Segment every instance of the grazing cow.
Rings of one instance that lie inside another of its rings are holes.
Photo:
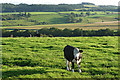
[[[79,50],[79,49],[72,46],[67,45],[66,47],[65,45],[64,52],[64,56],[66,60],[67,71],[68,69],[70,72],[71,68],[71,61],[72,63],[72,72],[74,72],[74,63],[77,63],[79,68],[79,72],[81,73],[80,65],[81,63],[82,54],[80,54],[84,51],[83,50]],[[68,68],[68,66],[69,66],[69,67]]]

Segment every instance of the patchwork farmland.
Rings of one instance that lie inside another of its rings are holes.
[[[25,4],[20,4],[16,5],[3,3],[3,7],[2,9],[3,13],[0,13],[0,23],[2,23],[0,29],[2,29],[3,38],[0,46],[2,47],[2,69],[0,69],[2,72],[2,79],[20,79],[18,78],[27,79],[35,79],[39,78],[43,79],[54,78],[66,78],[71,79],[69,78],[84,79],[119,79],[119,56],[120,54],[118,50],[119,40],[118,41],[120,30],[118,26],[120,18],[117,16],[119,15],[118,10],[118,6],[107,5],[101,6],[103,5],[97,5],[90,3],[84,3],[78,4],[68,4],[48,5],[44,4],[40,5],[32,4],[33,5]],[[75,63],[75,72],[67,71],[64,56],[63,50],[66,45],[70,45],[78,48],[83,50],[81,67],[82,73],[79,73],[77,65]],[[58,37],[57,33],[60,35]]]
[[[77,15],[81,14],[81,12],[75,11],[70,12],[70,11],[68,12],[28,12],[32,15],[28,18],[24,18],[16,20],[6,20],[2,21],[3,29],[37,29],[46,28],[55,27],[61,29],[67,28],[74,29],[78,28],[86,30],[88,29],[92,30],[91,29],[97,30],[95,29],[104,29],[108,28],[113,29],[118,29],[118,24],[117,19],[118,15],[116,12],[109,14],[104,13],[106,12],[101,12],[99,11],[95,13],[97,14],[93,15],[80,17],[76,17],[76,19],[79,18],[83,19],[82,20],[82,22],[76,23],[69,23],[65,22],[67,21],[67,14],[72,14],[70,13],[79,14]],[[18,13],[4,13],[1,15],[16,14],[20,14]],[[91,12],[89,13],[93,14],[96,12]],[[84,12],[85,15],[88,12]],[[111,23],[108,23],[109,22]],[[41,24],[43,25],[40,25]]]

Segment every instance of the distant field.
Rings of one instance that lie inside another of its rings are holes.
[[[84,7],[98,7],[95,5],[84,5]]]
[[[82,24],[78,23],[70,24],[55,24],[47,25],[43,25],[29,26],[17,26],[3,27],[3,29],[37,29],[46,28],[55,27],[61,29],[69,28],[70,29],[74,29],[79,28],[85,30],[92,30],[105,29],[107,28],[112,29],[118,29],[118,22],[116,21],[111,21],[109,22],[100,22],[89,24]]]
[[[23,37],[18,37],[14,38],[2,38],[2,77],[3,79],[8,78],[14,79],[17,78],[109,78],[114,78],[118,79],[119,66],[118,65],[118,58],[119,54],[118,49],[118,37],[56,37],[52,38],[48,37],[31,37],[27,38]],[[81,66],[82,73],[80,73],[79,74],[77,65],[75,63],[75,72],[73,73],[69,71],[66,70],[66,66],[63,51],[64,47],[68,44],[83,50],[84,51],[82,54],[83,56]]]
[[[60,24],[65,23],[65,20],[64,15],[54,14],[47,14],[35,15],[35,14],[28,19],[31,19],[36,20],[40,22],[46,22],[50,24]]]
[[[31,14],[58,14],[55,12],[28,12]],[[19,12],[7,12],[5,13],[0,13],[0,15],[4,15],[11,14],[19,14]]]
[[[25,19],[13,20],[8,20],[2,21],[2,24],[4,28],[5,26],[3,25],[14,26],[20,25],[19,24],[24,26],[25,25],[31,26],[32,25],[36,25],[36,23],[31,21],[32,20],[34,20],[38,22],[45,22],[49,24],[64,24],[66,21],[66,17],[63,17],[66,15],[62,15],[61,13],[61,15],[56,12],[29,12],[31,15],[31,17]],[[9,14],[7,13],[2,13],[5,14]],[[13,14],[17,14],[19,13],[15,13]],[[10,14],[12,14],[11,12]]]
[[[65,12],[59,12],[59,13],[70,13],[73,12],[73,13],[80,14],[81,12],[85,13],[89,11],[65,11]],[[91,15],[92,13],[97,13],[97,14],[106,14],[106,12],[103,12],[103,11],[94,11],[94,12],[90,11]],[[113,12],[114,14],[117,14],[118,12]],[[76,10],[80,10],[80,9],[76,9]],[[109,12],[109,11],[106,11]],[[82,9],[82,8],[81,8]],[[83,9],[84,9],[84,8]],[[86,8],[87,9],[87,8]],[[110,13],[111,13],[111,12]]]
[[[68,28],[72,29],[79,28],[88,30],[89,29],[106,29],[104,28],[116,29],[118,28],[118,24],[117,22],[115,23],[105,23],[107,24],[99,23],[99,24],[95,22],[102,22],[117,21],[118,14],[114,14],[116,12],[113,12],[113,14],[109,14],[105,14],[105,12],[99,12],[101,11],[94,12],[90,12],[91,14],[96,13],[96,15],[92,15],[84,17],[75,17],[77,18],[81,18],[82,20],[82,22],[78,23],[66,23],[66,19],[68,18],[65,17],[65,13],[66,14],[73,12],[76,14],[80,14],[82,12],[78,11],[69,11],[67,12],[29,12],[31,15],[32,16],[26,19],[14,20],[12,20],[2,21],[2,25],[4,25],[4,24],[8,26],[3,26],[3,28],[16,29],[38,29],[46,27],[56,27],[61,29]],[[35,20],[37,22],[45,22],[49,24],[46,25],[36,25],[36,23],[29,20]],[[15,13],[3,13],[3,15],[8,14],[18,14],[17,12]],[[87,12],[83,12],[84,14]]]
[[[71,13],[72,12],[80,14],[82,12],[80,11],[67,11],[63,12],[28,12],[31,14],[52,14],[65,13]],[[19,14],[19,12],[7,12],[3,13],[0,13],[0,15],[15,14]],[[96,12],[98,14],[105,14],[105,12],[101,11],[95,11],[90,13],[95,13]],[[86,13],[86,11],[83,11],[83,13]],[[115,13],[119,13],[117,12],[112,12]],[[108,10],[107,12],[109,12]],[[81,7],[81,9],[82,9],[82,8]],[[78,8],[78,10],[79,10],[79,9]]]

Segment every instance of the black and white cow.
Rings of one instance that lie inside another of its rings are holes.
[[[64,56],[66,60],[67,71],[68,69],[70,72],[71,68],[71,62],[72,64],[72,72],[74,72],[74,63],[77,63],[79,68],[79,72],[81,73],[80,65],[81,63],[82,54],[80,54],[84,51],[83,50],[79,50],[79,49],[72,46],[67,45],[66,47],[65,45],[64,52]],[[69,66],[69,67],[68,68],[68,66]]]

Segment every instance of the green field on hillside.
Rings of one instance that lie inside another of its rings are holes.
[[[93,5],[84,5],[84,7],[97,7],[99,6]]]
[[[118,17],[118,14],[102,14],[105,12],[95,12],[97,13],[96,15],[92,15],[84,17],[76,17],[76,19],[79,18],[83,19],[82,20],[82,22],[78,23],[66,23],[67,16],[66,18],[65,15],[66,17],[65,13],[66,14],[73,12],[76,14],[80,14],[82,12],[74,11],[71,11],[67,12],[58,12],[60,13],[54,12],[30,12],[31,15],[32,16],[27,19],[11,20],[2,21],[2,25],[6,25],[8,26],[4,26],[1,28],[14,29],[37,29],[46,28],[55,27],[61,29],[69,28],[70,29],[74,29],[78,28],[86,30],[90,30],[94,29],[92,30],[104,29],[108,28],[113,29],[118,29],[118,23],[116,18]],[[40,22],[45,22],[48,24],[40,25],[35,25]],[[99,24],[97,23],[95,22],[99,22]],[[91,13],[93,13],[92,11]],[[114,21],[116,22],[113,22]]]
[[[110,21],[106,22],[102,22],[90,23],[84,24],[86,23],[76,23],[62,24],[55,24],[41,25],[25,26],[10,26],[2,27],[2,29],[7,29],[9,30],[14,29],[12,30],[17,29],[35,29],[48,28],[54,27],[60,29],[66,29],[64,28],[72,29],[72,30],[77,28],[85,30],[92,30],[105,29],[107,28],[115,30],[118,29],[118,21]]]
[[[50,37],[28,37],[30,38],[24,37],[18,37],[14,38],[2,38],[2,69],[2,78],[12,78],[10,79],[17,78],[114,78],[118,79],[118,74],[119,70],[118,63],[118,54],[119,56],[118,47],[118,37]],[[68,45],[68,44],[75,47],[79,47],[78,48],[83,50],[84,51],[82,54],[83,56],[81,66],[82,73],[80,73],[79,74],[77,65],[75,63],[75,72],[67,71],[66,68],[66,64],[65,62],[63,50],[66,45]]]
[[[69,13],[70,14],[71,12],[77,14],[81,14],[81,11],[70,11],[68,12],[29,12],[31,15],[29,18],[21,17],[21,19],[11,20],[4,20],[2,21],[2,25],[3,27],[14,26],[28,26],[39,25],[54,24],[68,24],[67,21],[67,15],[65,15]],[[92,14],[97,13],[94,15],[80,17],[76,17],[76,19],[79,18],[77,19],[81,18],[82,20],[83,21],[78,23],[82,24],[86,24],[98,22],[114,21],[118,21],[117,20],[118,15],[116,14],[107,14],[104,12],[90,12],[90,14]],[[16,14],[20,14],[16,12],[17,13],[3,13],[3,15]],[[39,23],[43,22],[46,24],[41,24]],[[84,16],[86,13],[87,12],[83,12]]]
[[[50,24],[62,24],[66,22],[65,19],[64,15],[54,14],[42,14],[40,15],[34,15],[29,18],[30,19],[36,20],[40,22],[46,22]]]
[[[31,14],[58,14],[55,12],[28,12]],[[19,14],[19,12],[3,12],[5,13],[0,13],[0,15],[4,15],[11,14]]]
[[[36,25],[36,22],[45,22],[49,24],[62,24],[66,22],[65,19],[67,19],[63,16],[65,15],[54,14],[48,13],[50,14],[34,14],[30,17],[25,19],[15,20],[10,20],[2,21],[3,26],[6,25],[11,26],[15,26],[20,24],[21,25],[26,26],[24,25],[28,26],[32,25]],[[35,21],[35,22],[34,23],[34,21]]]

